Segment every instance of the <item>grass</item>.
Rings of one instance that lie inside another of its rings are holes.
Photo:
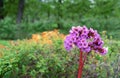
[[[10,44],[8,40],[0,40],[0,45],[9,46]]]

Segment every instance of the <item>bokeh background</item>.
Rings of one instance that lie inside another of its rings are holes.
[[[81,26],[85,25],[89,28],[92,27],[90,28],[96,29],[101,36],[105,44],[104,46],[108,48],[108,53],[104,56],[97,54],[93,51],[88,55],[85,64],[83,71],[83,78],[120,78],[120,0],[0,0],[0,78],[76,78],[77,76],[78,66],[79,54],[79,50],[75,48],[70,52],[67,52],[64,48],[63,44],[66,36],[68,34],[71,27],[80,25]]]
[[[70,26],[82,25],[80,26],[85,25],[90,28],[91,27],[98,30],[99,32],[106,31],[109,38],[111,36],[115,39],[120,39],[119,33],[120,31],[120,21],[119,23],[120,17],[120,0],[0,0],[0,38],[3,39],[16,39],[21,38],[21,39],[25,38],[29,38],[33,33],[40,32],[48,30],[59,29],[64,33],[68,33],[68,30],[72,27]]]

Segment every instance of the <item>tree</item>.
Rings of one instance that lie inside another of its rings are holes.
[[[24,10],[25,0],[19,0],[18,5],[18,9],[17,20],[16,21],[18,25],[17,26],[16,30],[17,30],[16,34],[16,38],[21,38],[23,33],[21,31],[22,27],[21,29],[21,24],[20,24],[22,19]]]
[[[17,19],[17,23],[21,23],[22,18],[24,10],[24,8],[25,0],[19,0],[18,9]]]
[[[92,7],[92,12],[94,15],[95,16],[102,16],[106,18],[113,16],[114,16],[116,12],[114,12],[117,7],[118,9],[117,2],[118,4],[119,0],[113,0],[115,1],[111,0],[95,0],[94,5],[93,9]]]
[[[3,19],[4,15],[3,17],[3,0],[0,0],[0,19]]]

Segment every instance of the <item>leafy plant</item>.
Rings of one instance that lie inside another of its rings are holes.
[[[63,46],[63,39],[61,36],[58,40],[57,38],[53,36],[53,37],[51,40],[54,42],[51,44],[47,44],[49,43],[43,44],[40,43],[43,41],[38,40],[38,42],[37,42],[33,40],[19,40],[10,42],[10,46],[6,47],[7,48],[0,49],[0,78],[23,78],[27,77],[36,78],[42,77],[40,78],[56,78],[60,77],[64,78],[68,77],[70,78],[74,78],[77,76],[78,62],[79,56],[78,58],[79,53],[77,48],[74,49],[69,53],[66,52]],[[85,63],[87,63],[85,66],[84,70],[83,68],[83,77],[94,78],[92,77],[99,78],[118,78],[120,77],[119,71],[120,73],[119,67],[120,63],[119,65],[120,58],[119,60],[120,54],[120,50],[119,52],[120,46],[120,42],[111,39],[104,38],[105,44],[105,46],[107,46],[109,50],[107,55],[103,57],[97,54],[93,54],[95,53],[93,51],[89,57],[88,56]],[[54,34],[54,30],[53,33]],[[49,32],[48,33],[49,35]]]

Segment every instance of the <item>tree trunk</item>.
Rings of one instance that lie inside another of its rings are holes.
[[[0,0],[0,19],[3,19],[4,18],[3,13],[3,0]]]
[[[58,29],[62,29],[63,27],[62,22],[61,24],[62,15],[62,11],[61,7],[62,3],[62,0],[58,0],[58,9],[57,13],[58,11],[57,21]]]
[[[17,25],[16,30],[16,39],[21,39],[23,35],[23,32],[20,30],[22,29],[21,24],[20,24],[22,19],[24,10],[25,0],[19,0],[18,7],[18,12],[16,21]]]
[[[16,21],[18,24],[21,23],[22,18],[24,10],[24,8],[25,0],[19,0],[18,9],[17,20]]]

